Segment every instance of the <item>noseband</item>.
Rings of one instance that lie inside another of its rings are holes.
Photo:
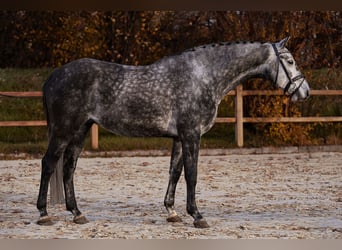
[[[274,50],[278,60],[276,77],[275,80],[276,83],[278,79],[279,67],[279,63],[280,63],[288,79],[288,81],[285,88],[284,89],[284,94],[288,94],[290,96],[294,95],[297,91],[302,85],[305,79],[304,75],[302,74],[300,74],[292,78],[291,78],[289,73],[283,62],[280,57],[281,54],[289,53],[291,52],[279,52],[274,43],[272,43],[272,46]],[[298,85],[297,87],[296,82],[296,81],[300,80],[301,78],[302,80]],[[292,86],[293,86],[291,89],[289,88]]]

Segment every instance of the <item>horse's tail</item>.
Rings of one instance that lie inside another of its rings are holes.
[[[50,201],[51,205],[58,204],[60,204],[64,202],[63,181],[63,155],[62,155],[57,164],[56,169],[52,175],[50,179]],[[49,108],[47,104],[47,84],[51,81],[52,77],[52,73],[49,78],[45,81],[42,88],[43,92],[43,105],[47,123],[48,133],[48,144],[50,143],[52,135],[52,129],[50,116],[49,112]]]
[[[51,78],[51,74],[50,76],[44,83],[42,88],[43,92],[43,96],[42,98],[44,111],[47,123],[48,133],[48,141],[50,141],[51,132],[50,121],[49,113],[47,105],[46,96],[46,89],[45,91],[46,84]]]

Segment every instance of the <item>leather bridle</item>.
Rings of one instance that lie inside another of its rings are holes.
[[[279,63],[280,63],[288,79],[288,81],[285,88],[284,89],[284,94],[288,94],[290,96],[294,95],[302,85],[305,79],[304,75],[302,74],[300,74],[292,78],[291,77],[281,58],[280,57],[281,54],[289,53],[291,53],[287,51],[283,52],[279,52],[274,43],[272,43],[272,46],[274,50],[278,60],[276,78],[275,76],[275,81],[276,83],[278,79],[279,67]],[[297,87],[296,82],[296,81],[300,80],[301,78],[302,80],[298,85]]]

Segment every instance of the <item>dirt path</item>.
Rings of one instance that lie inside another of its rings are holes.
[[[129,157],[107,158],[80,158],[75,177],[75,185],[80,209],[91,222],[84,225],[75,225],[72,221],[72,215],[64,209],[64,205],[48,208],[56,223],[51,227],[39,226],[35,223],[39,214],[35,207],[40,177],[40,160],[28,160],[0,161],[0,238],[165,238],[169,239],[180,238],[291,238],[342,239],[342,153],[338,152],[311,153],[213,156],[201,156],[199,162],[199,172],[197,190],[198,206],[211,227],[207,229],[197,229],[192,226],[192,218],[185,213],[185,180],[181,178],[176,195],[176,209],[184,222],[172,224],[166,223],[166,212],[163,206],[163,202],[168,180],[169,157]]]

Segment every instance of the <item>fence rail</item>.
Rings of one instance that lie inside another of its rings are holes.
[[[235,138],[238,147],[243,147],[243,123],[263,123],[286,122],[297,122],[301,123],[310,122],[342,122],[342,116],[308,117],[243,117],[243,97],[246,96],[261,95],[265,96],[276,95],[283,95],[282,90],[244,90],[241,84],[236,89],[229,92],[227,96],[235,96],[235,117],[216,117],[216,123],[235,123]],[[0,121],[0,127],[27,126],[47,126],[46,120],[42,121]],[[42,97],[42,92],[38,91],[32,92],[0,92],[0,97],[27,98]],[[342,95],[342,90],[311,90],[309,95],[316,96],[331,96]],[[95,123],[91,129],[91,145],[92,149],[98,149],[98,127]]]

